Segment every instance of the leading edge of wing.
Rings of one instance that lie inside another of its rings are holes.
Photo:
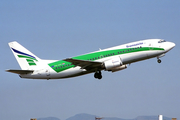
[[[35,71],[33,70],[14,70],[10,69],[5,71],[8,72],[19,74],[24,74],[33,73]]]
[[[70,58],[66,58],[68,59],[64,59],[64,61],[70,62],[74,65],[76,66],[80,66],[82,70],[83,69],[89,70],[96,69],[102,69],[102,64],[104,63],[100,62],[92,61],[82,60]]]

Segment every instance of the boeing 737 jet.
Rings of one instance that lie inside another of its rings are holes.
[[[20,78],[39,79],[58,79],[74,77],[90,73],[94,73],[94,77],[101,80],[102,76],[101,72],[102,70],[114,72],[122,70],[127,68],[127,65],[136,62],[156,57],[158,63],[162,63],[161,62],[160,58],[162,57],[175,46],[175,43],[164,41],[166,40],[158,39],[146,39],[148,40],[143,40],[129,43],[101,50],[77,56],[61,60],[46,60],[38,58],[35,54],[32,53],[17,42],[16,41],[12,42],[9,43],[10,48],[12,51],[15,57],[21,68],[21,70],[10,69],[5,71],[19,74]]]

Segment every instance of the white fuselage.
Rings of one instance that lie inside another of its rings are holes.
[[[157,57],[158,59],[170,50],[175,46],[175,44],[171,42],[167,42],[160,39],[151,39],[147,40],[144,40],[130,43],[117,46],[97,51],[91,53],[106,51],[120,49],[126,49],[130,51],[136,49],[145,48],[149,48],[149,50],[144,50],[136,52],[125,53],[127,51],[122,51],[120,52],[124,52],[124,54],[113,55],[108,57],[103,57],[105,58],[95,60],[96,62],[100,62],[104,63],[104,62],[112,59],[115,57],[119,57],[122,62],[122,65],[130,64],[135,62],[152,58]],[[91,71],[81,68],[80,66],[76,66],[63,71],[59,72],[54,71],[50,66],[46,65],[47,66],[43,66],[42,69],[35,70],[32,74],[22,74],[19,76],[23,78],[42,79],[56,79],[73,77],[77,76],[94,72],[95,71]],[[164,50],[159,50],[157,48],[160,48]],[[152,48],[156,48],[157,50],[156,50]],[[105,68],[104,70],[106,70]],[[127,49],[128,48],[130,49]]]

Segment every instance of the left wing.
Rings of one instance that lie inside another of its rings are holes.
[[[95,70],[99,70],[103,69],[102,65],[103,67],[103,63],[101,62],[89,61],[85,60],[81,60],[77,59],[67,58],[68,59],[64,59],[64,61],[70,62],[74,65],[76,66],[80,66],[82,70],[83,69],[90,70],[90,71],[93,70],[91,71]]]

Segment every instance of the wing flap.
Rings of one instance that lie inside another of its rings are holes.
[[[6,72],[9,72],[17,74],[24,74],[33,73],[35,71],[33,70],[16,70],[8,69],[10,70],[6,70]]]

